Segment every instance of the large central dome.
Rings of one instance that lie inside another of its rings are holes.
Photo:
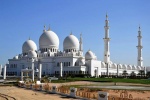
[[[74,49],[78,50],[79,48],[79,40],[73,35],[71,34],[65,38],[63,44],[63,46],[64,50],[69,49]]]
[[[39,42],[40,49],[45,48],[54,48],[52,47],[57,48],[59,47],[59,39],[57,35],[55,35],[57,34],[50,30],[46,31],[46,29],[40,37]]]

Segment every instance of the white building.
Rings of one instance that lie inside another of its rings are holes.
[[[63,76],[67,74],[80,74],[78,73],[86,74],[90,74],[91,76],[112,75],[122,75],[123,71],[127,70],[128,75],[129,74],[134,71],[137,75],[140,69],[141,70],[145,70],[145,67],[143,67],[142,49],[142,45],[141,38],[142,38],[141,33],[140,27],[139,26],[138,37],[138,47],[137,45],[138,51],[138,56],[137,61],[138,65],[137,66],[133,65],[119,64],[114,63],[110,60],[109,41],[110,43],[109,32],[109,25],[108,16],[106,15],[105,25],[104,27],[105,31],[104,44],[104,61],[97,60],[97,58],[95,54],[90,50],[88,50],[83,56],[82,41],[82,36],[81,34],[79,41],[78,38],[71,33],[71,34],[64,39],[63,44],[63,51],[59,51],[59,38],[56,33],[49,29],[47,31],[44,26],[44,28],[43,32],[39,39],[39,48],[38,50],[36,44],[33,40],[29,39],[23,43],[22,49],[22,53],[16,56],[11,59],[9,59],[9,64],[7,64],[7,70],[6,74],[9,75],[13,75],[20,76],[21,74],[21,69],[32,69],[34,68],[36,74],[36,71],[39,67],[39,65],[42,65],[42,75],[56,75]]]

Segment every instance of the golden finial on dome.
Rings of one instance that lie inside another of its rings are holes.
[[[71,36],[72,34],[72,30],[70,34]]]
[[[44,29],[43,32],[47,31],[46,30],[46,25],[44,25]]]
[[[50,31],[50,23],[49,26],[48,31]]]
[[[46,29],[46,25],[44,25],[44,29]]]

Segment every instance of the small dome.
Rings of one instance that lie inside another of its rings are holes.
[[[39,41],[39,45],[40,49],[43,48],[49,48],[54,47],[58,48],[59,46],[59,39],[57,35],[57,34],[50,30],[46,31],[44,31],[42,35],[40,37]]]
[[[108,63],[112,65],[114,63],[111,61]]]
[[[134,64],[132,67],[133,70],[136,70],[137,68]]]
[[[85,65],[85,61],[84,60],[80,60],[82,61],[79,61],[79,66],[81,66]]]
[[[18,58],[17,54],[14,58],[13,56],[13,59],[17,60]]]
[[[34,51],[30,51],[28,55],[29,58],[36,58],[37,57],[37,53]]]
[[[123,64],[122,67],[123,69],[127,69],[127,65],[125,64]]]
[[[82,59],[82,58],[78,60],[79,66],[81,66],[85,65],[85,59]]]
[[[92,51],[90,50],[88,51],[87,51],[85,55],[85,59],[96,59],[96,57]]]
[[[37,51],[37,47],[35,43],[35,42],[29,39],[30,40],[25,41],[22,47],[22,52],[25,53],[29,52],[31,50],[35,51],[36,49]]]
[[[144,70],[144,66],[141,66],[141,70]]]
[[[116,69],[117,68],[117,64],[115,63],[113,63],[112,66],[112,68]]]
[[[79,40],[77,39],[78,38],[73,35],[71,34],[65,38],[63,44],[63,46],[64,50],[69,49],[74,49],[78,50],[79,48]]]
[[[119,65],[119,69],[122,69],[122,65],[120,63]]]
[[[75,62],[75,66],[81,66],[85,65],[85,59],[81,57],[82,58],[80,58]]]
[[[139,66],[136,67],[138,68],[136,69],[141,70],[141,67]]]
[[[101,67],[103,68],[107,67],[106,66],[105,62],[101,62]]]
[[[127,68],[128,70],[132,70],[132,65],[128,65]]]

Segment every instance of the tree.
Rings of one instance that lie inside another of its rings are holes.
[[[81,71],[80,69],[79,74],[82,74],[82,70]]]
[[[139,73],[138,73],[142,78],[144,74],[145,76],[145,71],[143,70],[139,70]]]
[[[124,70],[122,74],[122,75],[126,77],[128,74],[126,70]]]
[[[132,77],[130,78],[135,78],[136,74],[133,70],[130,75]]]
[[[148,76],[146,77],[150,77],[150,71],[148,71],[146,75]]]

